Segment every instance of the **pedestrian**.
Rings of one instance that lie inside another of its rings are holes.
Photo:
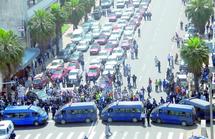
[[[52,119],[54,119],[55,114],[57,110],[56,106],[53,104],[51,108],[52,114]]]
[[[84,139],[88,139],[88,138],[85,134]]]
[[[158,92],[158,80],[156,78],[155,83],[155,91]]]
[[[152,89],[150,85],[147,86],[148,97],[151,98],[150,92],[151,94]]]
[[[148,12],[148,18],[151,22],[151,18],[152,14],[151,12]]]
[[[175,58],[175,64],[178,64],[178,53],[176,53]]]
[[[133,87],[136,88],[137,87],[136,82],[137,77],[134,73],[132,77],[133,83]]]
[[[138,37],[142,36],[141,35],[140,30],[140,26],[138,29]]]
[[[155,66],[157,66],[158,62],[158,57],[156,55],[154,58]]]
[[[131,54],[131,59],[134,59],[134,51],[135,53],[134,47],[132,47],[130,52]]]
[[[141,118],[140,118],[142,121],[143,126],[145,127],[145,116],[146,116],[145,112],[143,113],[141,113]]]
[[[150,126],[150,110],[147,110],[146,114],[147,122],[148,126]]]
[[[131,84],[130,79],[131,81],[131,76],[129,74],[127,77],[127,82],[128,86]]]
[[[82,69],[82,71],[84,71],[84,67],[85,63],[84,60],[81,60],[80,62]]]
[[[161,64],[159,60],[158,61],[157,65],[158,69],[158,72],[161,73]]]
[[[165,102],[165,101],[162,96],[160,99],[160,104],[164,104]]]
[[[135,58],[138,59],[138,47],[136,47],[134,51],[135,55]]]
[[[170,52],[167,57],[168,63],[170,67],[170,61],[171,63],[170,59],[171,61],[171,57]]]
[[[162,92],[162,80],[160,78],[158,81],[159,91]]]
[[[171,56],[171,64],[173,70],[174,68],[174,58],[175,57]]]
[[[108,123],[107,123],[105,127],[105,135],[107,138],[111,136],[112,134],[111,130],[110,132],[110,127]]]
[[[180,21],[180,29],[183,30],[183,23],[184,22]]]
[[[49,105],[46,103],[44,107],[45,110],[47,114],[47,116],[50,110]]]

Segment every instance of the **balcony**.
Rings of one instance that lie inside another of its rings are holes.
[[[33,13],[39,9],[46,9],[50,7],[50,5],[58,1],[59,0],[28,0],[28,6],[27,17],[30,18],[35,14]]]

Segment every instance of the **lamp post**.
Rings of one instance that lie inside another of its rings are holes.
[[[214,139],[213,126],[213,106],[212,99],[213,99],[212,92],[212,88],[214,84],[215,86],[215,72],[212,72],[211,75],[213,77],[210,77],[211,81],[210,82],[209,91],[209,95],[210,101],[209,99],[210,105],[210,135],[211,139]],[[211,66],[210,71],[213,70],[214,70]]]

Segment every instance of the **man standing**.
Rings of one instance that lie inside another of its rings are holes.
[[[159,68],[161,68],[161,64],[159,60],[158,61],[157,65],[158,69],[158,72],[161,73],[161,69]]]
[[[150,110],[147,110],[146,113],[146,117],[148,125],[149,127],[150,125]]]
[[[137,77],[134,73],[132,77],[133,83],[133,87],[136,88],[137,87],[136,82]]]

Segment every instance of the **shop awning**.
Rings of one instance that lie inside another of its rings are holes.
[[[26,48],[24,52],[24,54],[22,60],[22,64],[21,64],[19,69],[23,69],[29,65],[32,61],[33,60],[40,54],[40,49],[38,48]]]

